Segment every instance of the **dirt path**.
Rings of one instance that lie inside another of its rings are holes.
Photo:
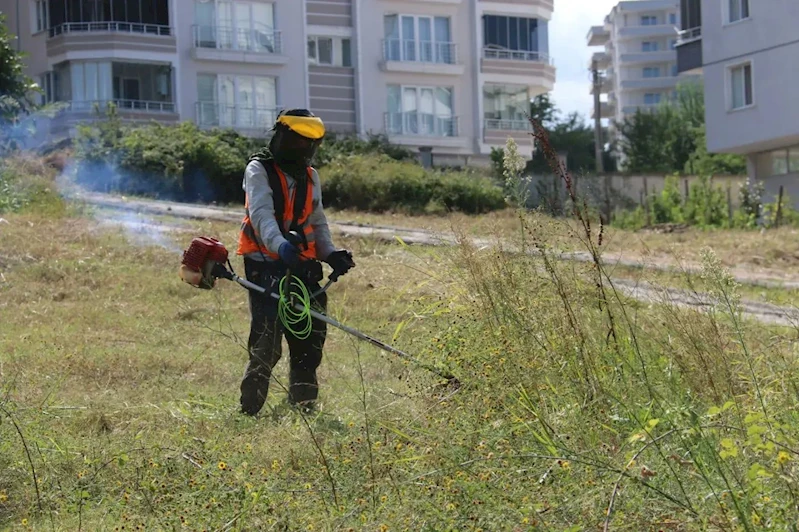
[[[235,209],[153,200],[134,199],[97,193],[81,193],[73,196],[90,204],[129,211],[159,215],[165,215],[191,219],[206,219],[236,223],[241,221],[242,213],[240,209]],[[369,225],[350,222],[331,222],[331,230],[344,236],[367,236],[393,242],[399,237],[406,243],[435,246],[452,245],[458,241],[454,234],[384,225]],[[650,258],[644,259],[627,256],[623,253],[603,253],[605,264],[670,272],[688,271],[692,273],[701,271],[699,264],[683,264],[679,266],[674,261],[667,258]],[[786,275],[779,272],[757,272],[740,267],[732,267],[730,270],[736,281],[742,284],[771,288],[799,289],[799,277]],[[582,262],[590,262],[591,258],[587,252],[556,252],[562,260]],[[493,239],[473,238],[472,242],[479,247],[492,247],[496,244]],[[508,245],[507,251],[520,251]]]
[[[224,221],[238,224],[241,220],[241,210],[153,200],[132,199],[95,193],[82,193],[73,197],[86,203],[111,209],[116,212],[160,215],[187,219]],[[331,223],[331,230],[343,236],[366,236],[392,242],[399,238],[408,244],[439,246],[450,246],[458,243],[455,235],[424,230],[341,222]],[[679,289],[659,287],[650,283],[623,279],[613,279],[614,284],[621,293],[640,301],[652,303],[665,303],[705,311],[713,307],[715,303],[709,295]],[[799,309],[745,300],[741,304],[743,315],[767,324],[787,326],[799,325]],[[153,234],[185,230],[172,224],[143,220],[137,217],[112,215],[101,219],[105,223],[120,225]],[[743,284],[774,287],[799,288],[799,279],[779,279],[763,278],[751,273],[738,272],[736,279]],[[669,271],[677,271],[673,265],[665,262],[644,262],[627,258],[617,254],[604,254],[603,259],[609,264],[618,264],[631,267]],[[584,262],[591,261],[590,256],[584,252],[559,252],[561,260]],[[478,247],[489,248],[495,246],[495,242],[489,239],[475,238],[471,241]],[[700,270],[696,264],[683,268],[690,270]],[[513,247],[506,247],[511,252]]]

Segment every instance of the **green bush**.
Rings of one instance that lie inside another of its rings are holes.
[[[339,209],[352,209],[375,212],[398,211],[414,214],[443,208],[449,211],[457,211],[469,214],[479,214],[503,208],[505,203],[502,191],[488,179],[468,172],[451,172],[429,171],[414,163],[394,160],[386,155],[357,155],[339,158],[326,167],[322,175],[322,186],[326,205]]]
[[[115,110],[112,106],[103,121],[80,127],[76,143],[76,156],[79,161],[76,177],[78,183],[95,190],[196,201],[243,202],[241,183],[244,167],[250,154],[264,144],[263,140],[247,138],[231,130],[201,130],[192,122],[184,122],[177,125],[166,125],[155,123],[134,127],[123,126]]]

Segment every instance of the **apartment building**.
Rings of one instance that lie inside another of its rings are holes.
[[[551,0],[0,0],[11,32],[19,35],[18,47],[28,53],[26,73],[41,83],[47,101],[67,101],[69,108],[51,122],[51,135],[69,135],[77,124],[90,118],[94,104],[115,101],[124,120],[194,121],[202,127],[231,127],[248,135],[264,135],[281,108],[308,107],[324,119],[330,131],[345,133],[385,133],[392,142],[431,152],[436,163],[485,163],[492,147],[501,147],[509,135],[516,139],[527,153],[531,153],[530,127],[524,115],[532,98],[554,88],[555,68],[549,53],[548,23],[555,8]]]
[[[763,181],[772,198],[782,186],[799,206],[799,108],[792,94],[799,81],[799,37],[795,28],[799,18],[799,3],[794,0],[773,0],[765,3],[745,0],[681,0],[681,11],[686,14],[677,48],[679,71],[687,73],[701,72],[704,79],[707,150],[712,153],[733,153],[747,155],[749,178]]]
[[[590,67],[595,64],[600,72],[600,83],[591,85],[590,93],[594,95],[597,89],[601,94],[600,118],[609,120],[609,130],[614,137],[617,129],[614,123],[620,123],[639,109],[651,109],[671,97],[675,92],[678,81],[676,46],[680,16],[678,0],[639,0],[619,2],[606,17],[603,25],[590,27],[587,37],[588,46],[604,48],[592,55]]]

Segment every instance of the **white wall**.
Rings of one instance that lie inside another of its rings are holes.
[[[305,71],[307,48],[305,33],[304,1],[290,0],[275,0],[275,25],[277,30],[281,31],[283,54],[291,58],[285,65],[247,64],[224,61],[201,61],[192,59],[193,39],[192,25],[195,23],[194,0],[172,0],[176,16],[172,23],[177,35],[179,60],[178,81],[180,115],[182,120],[195,120],[195,103],[197,99],[197,73],[250,75],[257,76],[277,76],[277,104],[287,107],[308,107],[306,88],[307,80]]]
[[[382,132],[384,128],[384,115],[387,111],[387,85],[394,84],[425,86],[445,86],[454,88],[454,114],[459,118],[460,136],[474,138],[476,127],[473,105],[475,96],[472,81],[475,75],[473,56],[474,33],[470,13],[470,2],[455,4],[391,1],[370,1],[361,2],[360,22],[357,30],[360,34],[361,50],[361,73],[363,90],[363,118],[365,131]],[[458,46],[458,58],[464,69],[463,75],[450,75],[384,72],[380,68],[383,48],[384,26],[383,18],[385,14],[435,15],[451,17],[451,33]]]
[[[717,0],[703,0],[702,5],[702,38],[706,103],[706,115],[708,148],[709,152],[726,152],[749,153],[782,146],[799,143],[799,107],[795,100],[796,88],[799,84],[799,43],[787,46],[780,46],[799,38],[799,3],[795,0],[772,0],[768,2],[750,0],[750,19],[730,25],[723,24],[725,13]],[[752,61],[754,107],[745,110],[728,111],[730,100],[728,78],[728,67],[746,60]]]

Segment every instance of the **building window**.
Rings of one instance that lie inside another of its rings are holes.
[[[141,0],[51,0],[46,11],[46,17],[49,24],[51,37],[66,31],[74,32],[111,31],[170,35],[169,2],[163,1]]]
[[[659,46],[659,42],[654,42],[646,41],[642,43],[642,51],[645,52],[654,52],[658,51]]]
[[[648,15],[644,16],[641,16],[641,25],[644,26],[652,26],[657,25],[657,17],[653,15]]]
[[[42,90],[40,97],[40,104],[43,105],[56,101],[56,95],[55,90],[57,82],[56,72],[52,71],[39,75],[39,85]]]
[[[671,39],[669,45],[671,50],[675,50],[676,48],[677,43],[676,39]]]
[[[731,109],[741,109],[753,105],[753,97],[752,70],[751,63],[737,66],[730,69],[730,79],[729,77],[731,100]]]
[[[444,17],[402,15],[393,14],[384,16],[384,59],[392,61],[415,61],[431,63],[455,64],[456,59],[456,48],[452,41],[450,17]]]
[[[749,18],[749,0],[728,0],[729,16],[729,22],[732,23]]]
[[[673,64],[671,68],[671,76],[673,77],[677,77],[679,76],[679,72],[677,64]]]
[[[677,17],[676,13],[672,13],[670,14],[669,15],[669,23],[673,25],[677,25]]]
[[[458,135],[457,126],[457,121],[453,115],[453,89],[449,87],[428,87],[389,85],[387,89],[388,103],[388,112],[386,116],[386,128],[389,134],[400,135],[449,137]]]
[[[526,87],[504,85],[488,84],[483,87],[483,99],[484,117],[487,129],[513,129],[524,130],[529,129],[530,125],[525,114],[530,112],[530,96]]]
[[[661,93],[645,93],[644,96],[644,105],[655,105],[660,103],[661,99]]]
[[[484,15],[483,20],[483,29],[484,57],[491,58],[526,60],[538,61],[548,57],[548,24],[546,20],[494,15]]]
[[[276,91],[276,78],[263,76],[198,74],[197,80],[198,100],[196,107],[198,125],[204,126],[214,126],[266,130],[275,122],[277,112]]]
[[[31,29],[33,34],[47,30],[49,27],[49,3],[45,0],[37,0],[31,4],[31,21],[32,27]]]
[[[195,17],[194,38],[196,47],[248,51],[266,53],[280,53],[282,48],[279,32],[275,31],[274,12],[274,4],[262,2],[257,3],[221,1],[215,2],[209,1],[196,1],[195,6]]]
[[[773,151],[768,154],[771,160],[771,175],[784,175],[790,173],[799,173],[799,146],[791,148]]]
[[[321,65],[351,67],[351,40],[334,37],[309,36],[307,44],[308,52],[308,60],[310,64]]]
[[[643,78],[659,78],[660,76],[660,68],[658,67],[644,67],[643,70]]]

